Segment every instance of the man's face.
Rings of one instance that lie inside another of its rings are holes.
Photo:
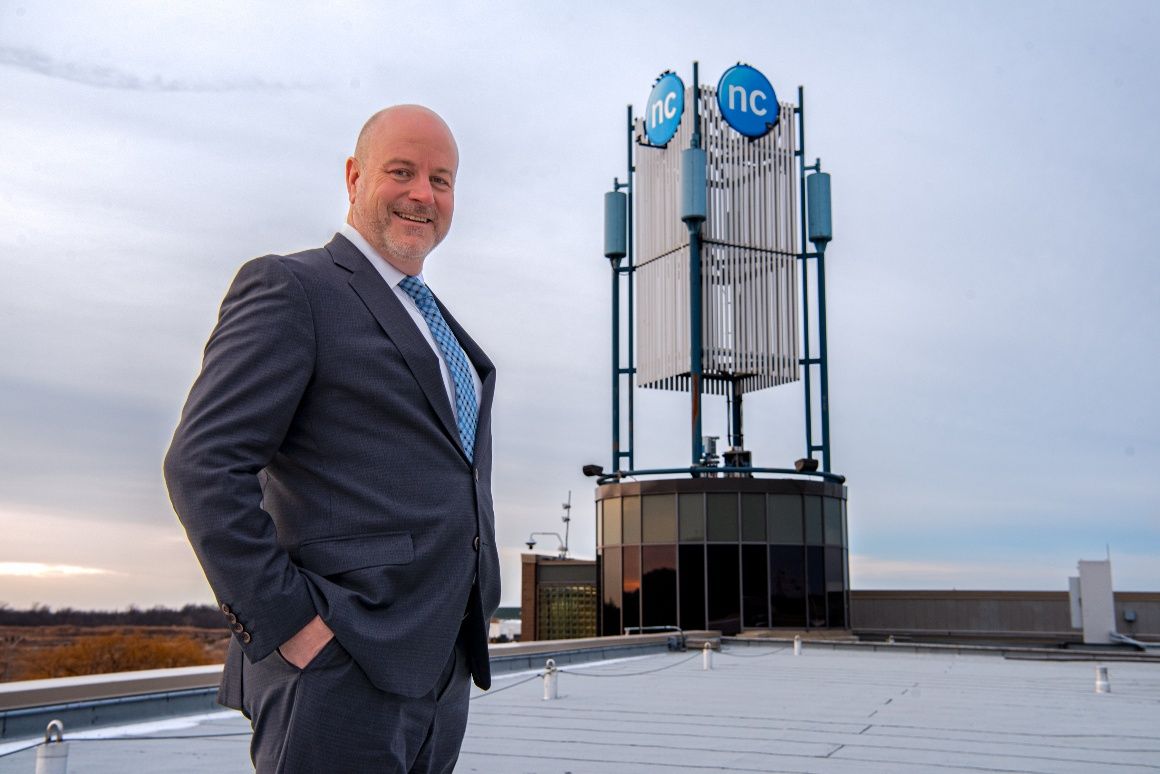
[[[405,274],[414,275],[421,271],[425,257],[446,236],[451,224],[454,206],[454,186],[459,154],[447,126],[434,113],[412,105],[386,110],[364,135],[354,157],[347,160],[346,178],[351,205],[348,220],[386,260]]]

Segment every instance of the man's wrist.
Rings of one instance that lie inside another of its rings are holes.
[[[322,649],[334,636],[332,631],[320,617],[317,615],[293,636],[281,645],[278,649],[283,658],[292,665],[300,669],[305,667]]]

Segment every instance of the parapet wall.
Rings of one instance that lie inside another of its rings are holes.
[[[1082,631],[1071,628],[1068,595],[1066,591],[894,591],[850,590],[851,625],[854,632],[862,636],[887,635],[929,638],[971,638],[1004,640],[1019,639],[1052,642],[1082,641]],[[1115,599],[1117,632],[1146,641],[1160,641],[1160,592],[1116,592]],[[1129,623],[1124,615],[1134,611],[1136,620]]]

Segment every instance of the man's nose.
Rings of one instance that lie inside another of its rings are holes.
[[[434,200],[434,193],[430,180],[425,177],[420,176],[416,176],[411,185],[408,192],[409,198],[415,201],[425,204],[433,204]]]

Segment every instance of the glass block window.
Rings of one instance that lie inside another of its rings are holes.
[[[568,586],[542,586],[538,588],[537,595],[537,640],[584,638],[596,636],[596,588],[591,585],[572,585]]]

